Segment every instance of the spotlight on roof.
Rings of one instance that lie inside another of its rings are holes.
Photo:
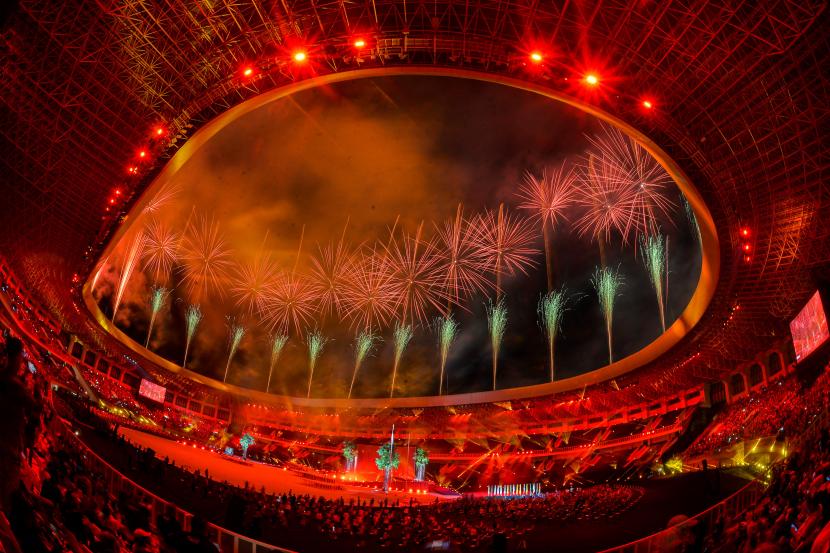
[[[246,67],[242,72],[245,77],[249,77],[253,75],[253,71],[254,72],[252,67]]]
[[[539,52],[535,51],[530,54],[530,58],[532,62],[537,63],[541,63],[543,59],[543,55]]]
[[[647,100],[643,100],[642,105],[644,108],[649,110],[653,108],[653,104],[650,100],[646,99]]]
[[[307,59],[307,55],[305,51],[299,50],[300,51],[295,51],[292,56],[295,62],[303,62]]]
[[[594,73],[587,73],[583,79],[585,83],[586,84],[593,87],[598,85],[599,83],[599,77]]]
[[[138,157],[144,159],[142,158],[146,158],[147,154],[146,150],[140,150],[138,153]]]
[[[360,38],[358,38],[353,42],[354,47],[359,49],[365,47],[366,43],[364,39]]]

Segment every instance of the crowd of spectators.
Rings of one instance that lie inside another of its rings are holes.
[[[793,423],[798,423],[798,416],[808,408],[799,379],[794,375],[772,383],[763,389],[754,391],[726,406],[714,418],[707,428],[685,453],[685,457],[693,457],[700,454],[721,449],[744,440],[777,435],[795,429]]]

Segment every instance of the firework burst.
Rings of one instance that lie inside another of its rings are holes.
[[[168,182],[152,197],[143,209],[143,213],[148,214],[154,214],[158,212],[166,205],[176,198],[180,191],[180,186],[177,184],[172,184]]]
[[[451,315],[443,317],[436,318],[435,325],[438,331],[440,358],[439,393],[439,397],[443,392],[443,385],[445,369],[449,353],[450,348],[457,335],[459,325]]]
[[[344,316],[352,321],[354,325],[369,331],[379,328],[387,323],[394,314],[398,303],[399,291],[392,280],[390,265],[381,257],[376,256],[374,250],[370,253],[363,254],[358,262],[352,265],[352,273],[344,293]]]
[[[145,243],[143,256],[144,260],[144,268],[152,273],[154,283],[158,284],[161,276],[167,277],[171,272],[179,254],[179,235],[160,222],[153,220],[147,225],[145,235]]]
[[[147,336],[145,343],[145,347],[148,347],[156,317],[163,306],[170,292],[166,288],[158,286],[154,286],[152,290],[150,299],[151,311],[151,316],[148,329]]]
[[[428,309],[432,308],[443,312],[452,298],[443,285],[445,275],[440,256],[434,243],[423,239],[423,224],[421,224],[414,236],[403,235],[401,240],[390,240],[390,244],[386,249],[383,261],[388,264],[391,284],[398,290],[396,295],[401,313],[402,320],[409,323],[426,321]]]
[[[603,164],[612,166],[611,172],[623,180],[623,185],[632,188],[634,192],[634,208],[632,212],[632,225],[639,234],[655,234],[659,218],[669,220],[669,214],[677,206],[667,195],[668,188],[673,182],[670,176],[654,157],[648,153],[645,149],[617,127],[606,125],[602,134],[589,138]]]
[[[371,352],[374,346],[381,338],[368,331],[362,330],[356,336],[354,345],[355,359],[353,373],[347,398],[351,398],[353,388],[357,375],[362,364],[365,359]]]
[[[414,334],[413,327],[407,324],[396,323],[393,334],[394,346],[394,357],[393,372],[390,389],[390,399],[394,394],[396,377],[401,359],[406,348]]]
[[[307,393],[307,398],[309,398],[313,379],[314,370],[317,362],[326,344],[329,340],[322,335],[319,331],[315,330],[309,334],[307,339],[309,366],[309,377]]]
[[[120,278],[118,284],[113,310],[112,320],[113,322],[121,303],[125,289],[140,259],[144,244],[144,234],[140,231],[133,239],[124,255]]]
[[[498,361],[499,353],[506,329],[507,323],[507,307],[500,298],[494,305],[491,300],[487,307],[488,328],[491,340],[493,377],[493,390],[496,390],[496,384]]]
[[[584,208],[584,212],[575,224],[575,228],[580,236],[590,236],[593,240],[608,242],[614,232],[620,235],[623,243],[627,243],[636,230],[637,204],[636,191],[626,180],[618,167],[593,154],[589,154],[581,173],[582,183],[575,203]]]
[[[282,352],[288,341],[288,336],[284,334],[275,333],[271,335],[270,341],[271,345],[271,350],[269,366],[269,372],[266,387],[266,392],[269,392],[270,388],[270,384],[274,370],[281,356]]]
[[[184,278],[193,297],[199,299],[211,291],[216,291],[221,297],[225,289],[222,285],[226,282],[231,265],[231,253],[219,229],[219,225],[215,221],[202,218],[193,225],[183,239],[181,246],[181,259],[184,264]]]
[[[501,297],[501,277],[504,272],[512,276],[518,271],[526,274],[526,268],[534,264],[533,256],[538,252],[532,245],[535,233],[527,220],[507,214],[502,203],[497,212],[489,211],[477,217],[473,241],[480,257],[487,268],[495,274],[495,283],[497,298]]]
[[[237,267],[235,278],[231,281],[230,292],[235,301],[235,305],[249,315],[256,313],[262,313],[266,311],[268,294],[272,289],[272,284],[279,273],[277,265],[271,260],[269,255],[257,255],[252,263]]]
[[[186,367],[189,350],[193,337],[203,316],[201,311],[199,305],[190,305],[187,309],[185,314],[186,326],[186,344],[182,366]]]
[[[566,212],[574,204],[577,187],[577,178],[573,170],[563,164],[554,170],[543,169],[541,179],[529,172],[525,174],[525,181],[518,193],[522,202],[519,207],[525,209],[538,221],[541,226],[545,250],[548,291],[553,288],[553,253],[551,249],[551,235],[555,230],[558,223],[567,219]]]
[[[596,267],[591,282],[596,291],[603,314],[606,325],[609,357],[609,364],[613,362],[612,337],[612,333],[613,311],[618,291],[623,281],[618,269]]]
[[[561,322],[567,305],[568,299],[566,292],[562,289],[545,294],[540,298],[538,309],[539,318],[547,339],[549,356],[550,381],[553,382],[555,377],[554,362],[555,364],[555,342],[558,334],[561,328]]]
[[[223,378],[223,382],[226,382],[231,362],[246,332],[246,328],[233,319],[228,319],[229,345],[229,352],[225,372]]]
[[[479,292],[486,292],[490,285],[485,273],[486,267],[481,258],[474,242],[475,225],[468,220],[464,218],[462,204],[457,207],[456,218],[447,221],[440,227],[436,225],[438,241],[441,246],[439,251],[443,257],[442,269],[443,275],[442,285],[449,297],[447,308],[453,303],[459,306],[463,297]]]
[[[316,294],[308,281],[296,274],[284,274],[279,276],[269,289],[265,297],[265,303],[264,318],[270,329],[286,333],[292,328],[299,336],[303,328],[307,327],[313,318],[316,299]]]
[[[344,245],[343,236],[336,245],[330,244],[322,248],[318,248],[318,255],[312,258],[312,266],[310,274],[311,281],[318,299],[320,312],[323,318],[336,312],[341,316],[345,307],[345,297],[350,284],[350,279],[354,274],[353,265],[354,261],[351,254]]]
[[[666,329],[665,312],[665,304],[663,280],[666,276],[667,268],[667,238],[659,234],[657,235],[641,236],[641,249],[643,253],[642,260],[648,274],[653,289],[657,299],[661,326],[664,333]]]

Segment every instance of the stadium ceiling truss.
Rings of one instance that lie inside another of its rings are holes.
[[[522,79],[579,97],[578,79],[588,69],[603,75],[601,92],[586,99],[644,132],[674,158],[703,194],[719,228],[722,263],[717,292],[703,320],[687,339],[660,361],[665,380],[714,379],[786,334],[786,322],[807,298],[818,274],[830,264],[830,192],[827,180],[830,34],[826,2],[816,0],[719,2],[703,0],[422,1],[358,0],[237,0],[19,2],[3,21],[0,133],[3,200],[0,204],[0,245],[36,291],[45,292],[53,312],[69,313],[78,296],[77,281],[68,296],[73,278],[83,280],[120,218],[169,157],[203,124],[230,107],[257,94],[307,77],[368,67],[414,65],[463,68]],[[299,47],[308,53],[308,63],[299,69],[290,54]],[[745,254],[739,228],[751,228],[749,259]],[[527,62],[530,50],[545,52],[544,62],[537,67]],[[655,109],[645,112],[637,99],[646,94],[655,99]],[[135,152],[150,148],[150,161],[138,165]],[[117,186],[126,191],[110,211],[112,192]],[[162,124],[165,136],[152,141],[151,130]],[[353,48],[356,36],[367,40],[363,50]],[[38,269],[49,259],[49,271]]]

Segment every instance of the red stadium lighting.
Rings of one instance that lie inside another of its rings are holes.
[[[144,150],[140,150],[138,153],[138,157],[144,159],[142,158],[146,158],[147,154],[148,153]]]
[[[743,245],[743,249],[745,252],[749,252],[751,249],[751,248],[750,244],[745,244]]]
[[[245,77],[249,77],[253,75],[253,68],[249,67],[246,67],[242,72]]]
[[[643,100],[642,104],[645,109],[649,110],[653,108],[653,103],[649,100]]]
[[[530,58],[532,62],[536,63],[540,63],[543,61],[543,57],[541,53],[537,51],[535,51],[530,54]]]
[[[360,38],[358,38],[353,42],[354,47],[360,49],[365,47],[366,43],[364,39]]]
[[[594,73],[589,73],[585,75],[583,80],[585,84],[589,86],[594,87],[598,85],[600,81],[599,76]]]
[[[750,233],[750,231],[748,227],[743,227],[740,232],[742,237],[749,237]]]
[[[155,131],[156,136],[162,136],[164,133],[164,128],[160,126],[156,128]]]
[[[307,55],[305,51],[299,50],[300,51],[295,51],[292,56],[295,62],[302,62],[306,61],[307,57]]]

